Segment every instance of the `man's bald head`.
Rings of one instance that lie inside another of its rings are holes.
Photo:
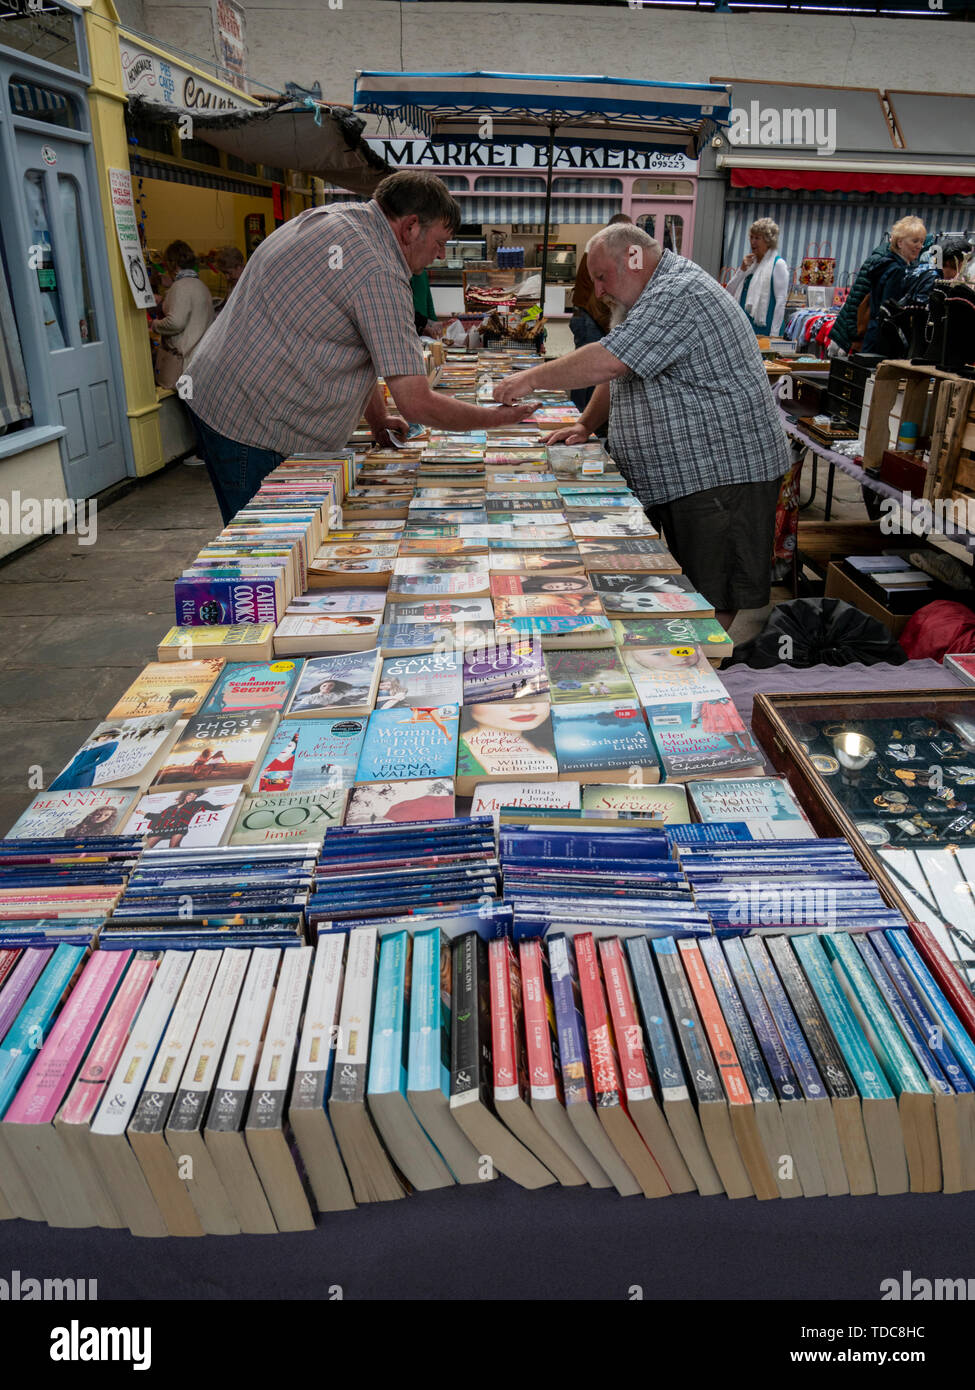
[[[646,286],[662,255],[661,245],[638,226],[627,224],[618,224],[606,227],[592,237],[586,247],[588,269],[597,295],[614,305],[626,310],[632,307]]]

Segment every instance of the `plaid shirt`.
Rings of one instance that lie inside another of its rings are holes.
[[[660,505],[693,493],[729,484],[775,480],[787,471],[789,461],[787,441],[770,388],[753,329],[732,296],[698,265],[666,249],[653,275],[626,319],[602,340],[602,345],[630,369],[629,374],[612,381],[608,449],[644,506]]]
[[[281,454],[344,447],[358,422],[378,376],[424,375],[423,355],[415,329],[410,270],[385,215],[375,201],[309,209],[283,225],[254,251],[232,295],[195,352],[188,374],[192,383],[191,408],[211,429],[237,442]]]

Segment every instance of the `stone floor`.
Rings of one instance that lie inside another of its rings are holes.
[[[0,830],[5,830],[27,806],[38,788],[52,780],[147,662],[154,659],[157,643],[174,622],[173,584],[179,573],[220,527],[220,515],[204,469],[179,465],[138,483],[123,497],[97,512],[96,543],[83,546],[75,535],[55,535],[0,565],[0,648],[6,657],[0,687]]]
[[[220,527],[219,513],[204,469],[178,465],[136,484],[123,497],[97,512],[97,542],[85,546],[73,535],[53,536],[0,565],[0,649],[5,653],[5,670],[0,685],[0,833],[10,826],[40,788],[58,773],[146,662],[155,659],[156,644],[173,623],[173,580]],[[741,612],[731,632],[739,645],[761,630],[773,605],[791,597],[790,589],[775,588],[768,608]],[[845,519],[864,518],[857,485],[841,474],[836,481],[833,515]],[[822,475],[817,500],[802,516],[822,517]]]

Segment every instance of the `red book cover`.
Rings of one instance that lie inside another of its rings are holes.
[[[516,1099],[520,1096],[509,962],[510,945],[507,937],[490,941],[488,948],[490,992],[494,1100],[501,1101]]]
[[[975,1001],[929,927],[924,922],[910,921],[909,932],[914,944],[969,1034],[975,1039]]]
[[[15,966],[20,955],[20,948],[5,948],[0,951],[0,988]]]
[[[677,943],[703,1026],[722,1079],[730,1104],[751,1104],[751,1097],[742,1070],[701,953],[697,943],[691,939],[682,939]]]
[[[622,1092],[612,1030],[609,1019],[594,939],[590,933],[576,935],[574,942],[577,961],[580,989],[597,1106],[619,1104],[625,1111],[625,1101]]]
[[[652,1081],[643,1044],[643,1032],[638,1017],[630,979],[621,943],[617,938],[600,940],[599,945],[611,1021],[617,1042],[621,1069],[627,1097],[631,1101],[652,1099],[654,1095]]]
[[[545,983],[541,944],[538,939],[528,939],[521,942],[519,947],[527,1050],[527,1062],[532,1098],[540,1100],[561,1099],[553,1057],[548,994]]]

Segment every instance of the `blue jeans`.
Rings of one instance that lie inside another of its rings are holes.
[[[579,349],[587,344],[600,341],[605,335],[597,322],[585,310],[575,310],[569,322],[569,327],[573,337],[575,348]],[[594,387],[576,388],[570,392],[571,399],[580,411],[584,410],[594,391]]]
[[[190,414],[196,431],[200,453],[203,458],[225,524],[251,500],[265,477],[284,460],[285,455],[243,444],[221,435],[208,426],[190,410]]]

